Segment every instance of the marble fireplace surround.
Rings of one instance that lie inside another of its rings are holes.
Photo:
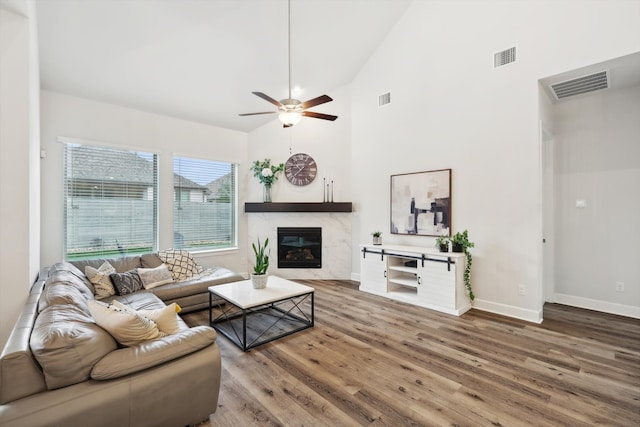
[[[271,260],[269,270],[269,274],[289,279],[350,279],[351,275],[351,212],[255,212],[248,214],[248,230],[249,248],[259,237],[262,243],[268,236],[271,250]],[[277,231],[278,227],[322,227],[322,268],[318,269],[304,268],[295,268],[277,269]],[[254,257],[252,249],[249,250],[249,260],[252,264]]]

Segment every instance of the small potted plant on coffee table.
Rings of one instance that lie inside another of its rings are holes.
[[[269,241],[268,237],[262,246],[260,240],[258,237],[257,247],[255,243],[252,243],[252,247],[255,255],[255,262],[251,279],[254,289],[262,289],[266,287],[268,279],[268,272],[270,249],[267,253],[267,248]]]

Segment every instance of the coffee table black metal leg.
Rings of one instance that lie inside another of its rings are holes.
[[[315,314],[314,305],[314,298],[315,292],[312,292],[311,295],[311,327],[315,326],[314,325],[314,312]]]
[[[242,345],[243,351],[247,351],[247,335],[246,326],[247,310],[243,310],[243,317],[242,315],[243,323],[243,338]]]
[[[209,325],[212,325],[212,294],[213,293],[209,292]]]

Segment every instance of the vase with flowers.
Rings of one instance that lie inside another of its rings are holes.
[[[255,175],[263,185],[263,202],[267,203],[272,201],[271,194],[271,189],[272,185],[278,178],[278,174],[284,170],[284,166],[283,162],[278,165],[271,165],[271,159],[266,159],[263,161],[256,160],[252,165],[252,170]]]

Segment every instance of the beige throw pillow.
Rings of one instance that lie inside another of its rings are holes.
[[[146,310],[135,310],[121,303],[120,301],[114,300],[112,304],[118,308],[132,311],[149,319],[155,322],[160,332],[166,334],[174,334],[179,332],[178,315],[177,315],[181,310],[180,306],[175,303],[172,303],[165,307],[160,309]]]
[[[139,275],[143,285],[145,289],[149,289],[165,284],[173,282],[172,274],[164,263],[159,266],[154,268],[138,268],[137,271]]]
[[[96,299],[102,299],[116,294],[116,292],[112,282],[109,276],[111,274],[116,273],[116,269],[108,262],[106,261],[97,269],[90,266],[85,266],[85,274],[89,280],[93,285],[95,289],[95,295]]]
[[[132,346],[142,342],[157,338],[160,333],[155,322],[133,311],[126,310],[112,305],[108,305],[102,302],[92,300],[88,302],[90,312],[96,324],[110,333],[122,346]]]

